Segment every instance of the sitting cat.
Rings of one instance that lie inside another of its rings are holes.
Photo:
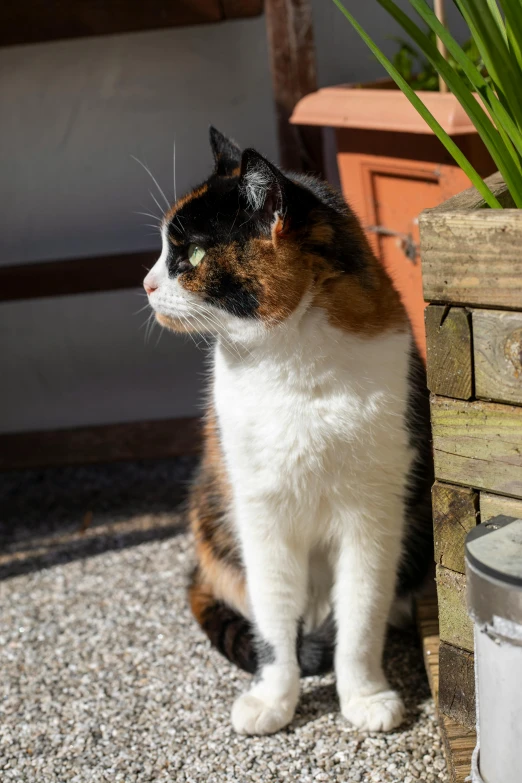
[[[403,703],[383,674],[382,657],[386,626],[395,596],[406,596],[420,586],[432,557],[430,487],[432,482],[428,403],[424,374],[403,305],[388,276],[371,251],[356,217],[338,194],[313,177],[284,173],[252,149],[243,151],[211,127],[215,170],[207,181],[176,202],[162,221],[162,254],[143,282],[159,324],[178,332],[191,331],[216,336],[202,465],[191,491],[190,516],[198,562],[189,591],[192,611],[214,645],[230,659],[256,676],[249,691],[235,700],[231,722],[238,733],[263,734],[277,731],[291,722],[298,700],[301,674],[320,673],[334,665],[342,714],[359,729],[390,730],[403,720]]]

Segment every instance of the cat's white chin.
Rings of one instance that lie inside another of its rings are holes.
[[[155,314],[156,320],[161,326],[171,331],[178,333],[188,333],[201,332],[201,330],[193,327],[189,322],[175,317],[163,315],[163,314],[156,312]]]

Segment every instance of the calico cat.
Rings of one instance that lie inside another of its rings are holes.
[[[213,335],[216,339],[202,465],[191,491],[190,516],[198,562],[189,591],[192,612],[214,645],[241,668],[256,674],[251,689],[235,701],[231,722],[238,733],[263,734],[277,731],[291,722],[299,696],[300,676],[322,672],[334,665],[342,713],[353,725],[366,730],[390,730],[403,720],[403,702],[384,677],[382,659],[385,632],[395,596],[406,596],[419,587],[432,560],[430,488],[432,481],[428,402],[423,369],[400,298],[372,252],[354,214],[337,193],[313,177],[284,173],[251,148],[244,151],[211,127],[210,139],[216,167],[208,180],[175,203],[162,221],[162,253],[143,282],[158,322],[169,329]]]

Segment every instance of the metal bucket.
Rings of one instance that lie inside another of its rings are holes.
[[[471,780],[475,783],[522,783],[522,519],[498,516],[484,524],[479,525],[468,534],[466,541],[466,565],[468,610],[475,624],[475,666],[478,740],[473,759]]]

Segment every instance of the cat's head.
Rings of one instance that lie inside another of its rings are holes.
[[[307,307],[318,290],[333,278],[361,273],[367,248],[355,220],[338,195],[313,178],[288,176],[253,149],[241,151],[236,144],[211,127],[210,141],[215,163],[214,171],[207,181],[177,201],[162,219],[162,254],[145,278],[144,285],[159,323],[173,330],[220,333],[220,329],[241,340],[264,333]]]

